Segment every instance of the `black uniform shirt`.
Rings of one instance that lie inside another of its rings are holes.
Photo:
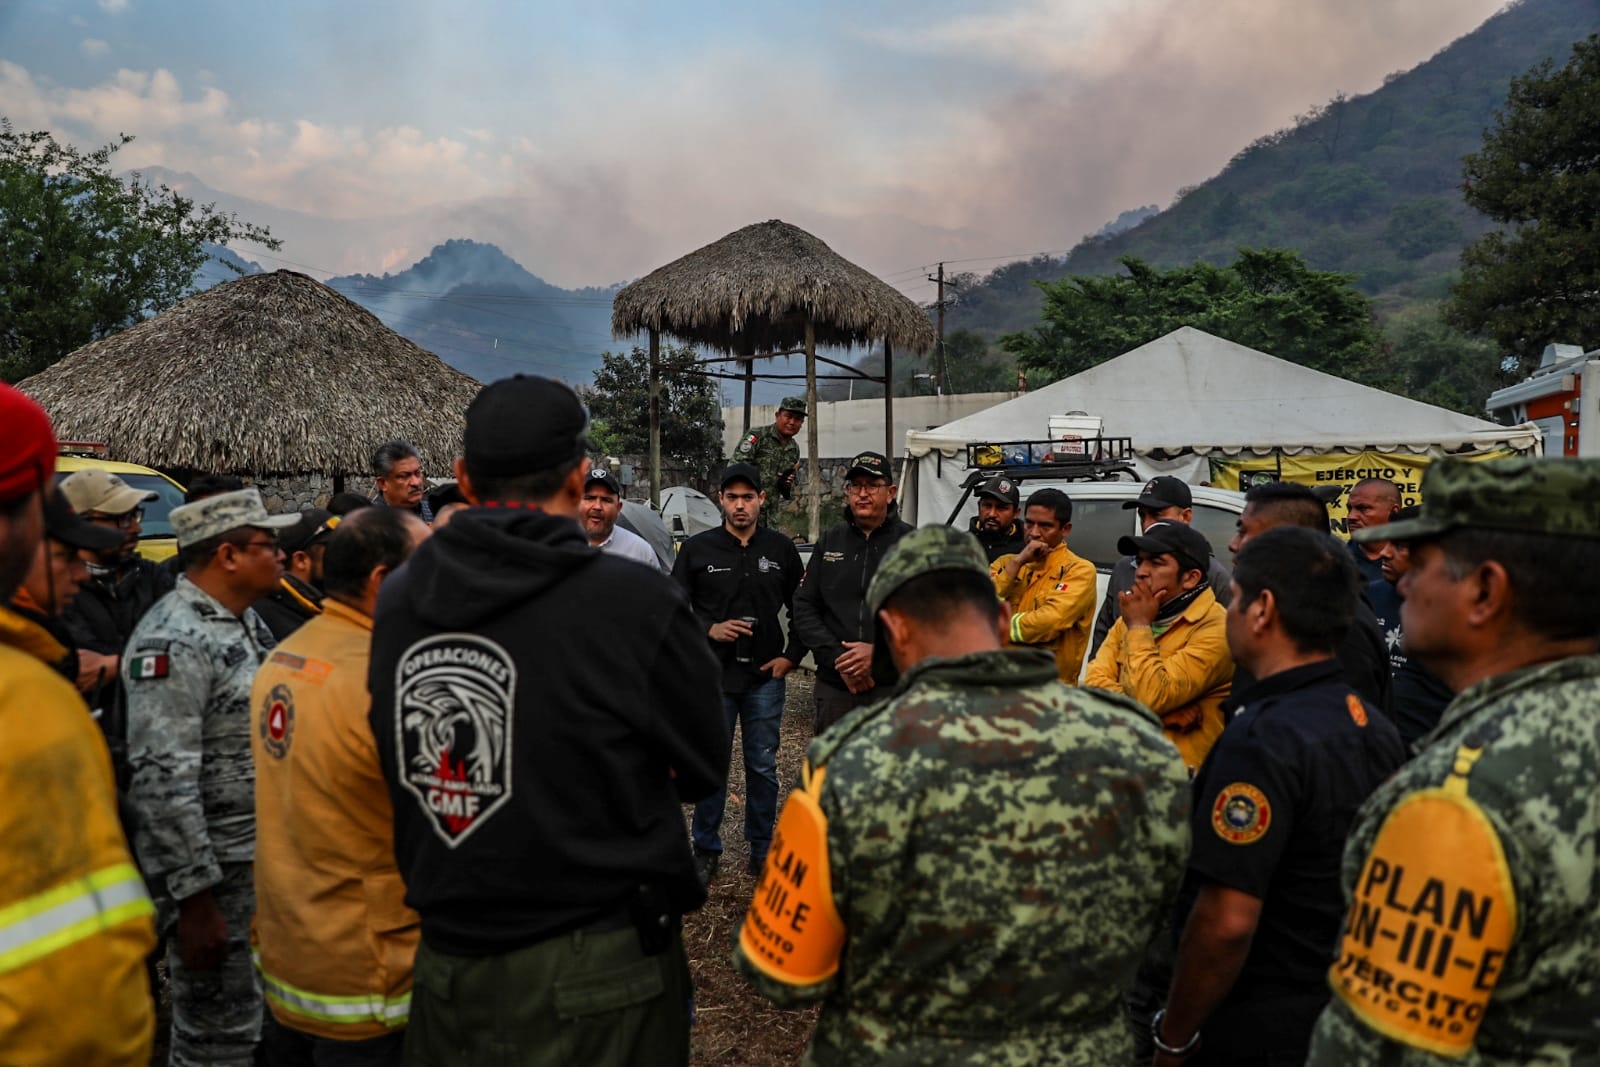
[[[1276,674],[1256,682],[1244,698],[1243,710],[1222,734],[1195,778],[1188,898],[1203,881],[1218,883],[1263,900],[1260,921],[1243,970],[1226,1003],[1233,1004],[1249,998],[1266,999],[1305,992],[1327,995],[1326,972],[1334,953],[1344,909],[1338,878],[1346,834],[1359,806],[1404,760],[1404,748],[1393,725],[1343,683],[1339,662],[1330,659]]]

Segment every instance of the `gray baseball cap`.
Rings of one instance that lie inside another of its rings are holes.
[[[269,515],[257,488],[248,487],[241,490],[220,494],[177,507],[170,512],[169,519],[180,549],[186,548],[203,541],[242,528],[284,529],[293,526],[301,520],[299,514]]]

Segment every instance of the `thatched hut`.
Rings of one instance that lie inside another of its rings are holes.
[[[307,506],[344,487],[369,491],[371,451],[388,440],[405,439],[419,447],[426,472],[444,474],[460,449],[465,409],[479,390],[479,383],[383,325],[375,316],[337,292],[298,272],[279,271],[243,277],[194,295],[152,319],[81,348],[19,385],[49,411],[61,440],[105,441],[108,458],[145,464],[181,473],[201,471],[239,474],[260,485],[271,506],[288,509]]]
[[[851,347],[882,341],[885,354],[885,425],[892,428],[892,355],[895,348],[925,351],[933,346],[936,336],[925,312],[897,290],[834,252],[817,237],[777,219],[747,226],[658,269],[619,291],[613,302],[613,334],[619,337],[649,330],[652,360],[652,500],[659,495],[658,387],[654,379],[660,334],[667,334],[726,355],[742,366],[747,427],[756,359],[805,353],[808,410],[816,411],[816,364],[819,360],[851,373],[824,377],[866,377],[852,367],[816,355],[816,345]],[[817,537],[820,506],[819,479],[809,479],[810,534]],[[815,472],[817,457],[816,419],[807,419],[808,458]],[[892,460],[897,451],[887,429],[885,453]]]

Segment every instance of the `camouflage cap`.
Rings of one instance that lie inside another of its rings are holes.
[[[258,490],[252,486],[244,489],[216,495],[174,508],[170,513],[169,519],[180,550],[243,527],[255,527],[267,529],[285,529],[301,521],[299,514],[269,515]]]
[[[920,528],[904,536],[894,545],[878,567],[869,586],[866,600],[868,609],[874,616],[893,592],[912,579],[930,573],[946,571],[968,571],[987,577],[989,573],[987,558],[980,544],[970,533],[940,525]]]
[[[1600,539],[1600,461],[1550,457],[1521,457],[1475,462],[1449,458],[1433,463],[1425,473],[1420,487],[1423,499],[1418,516],[1356,531],[1351,536],[1355,542],[1404,541],[1433,537],[1455,528],[1487,529]]]
[[[805,397],[791,396],[783,399],[780,403],[777,410],[781,412],[791,412],[804,418],[807,414],[807,406]]]

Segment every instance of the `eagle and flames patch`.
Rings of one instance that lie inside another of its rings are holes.
[[[450,633],[429,637],[414,644],[401,656],[396,674],[396,750],[398,777],[448,848],[456,847],[512,798],[511,756],[516,670],[510,655],[499,644],[474,634]]]

